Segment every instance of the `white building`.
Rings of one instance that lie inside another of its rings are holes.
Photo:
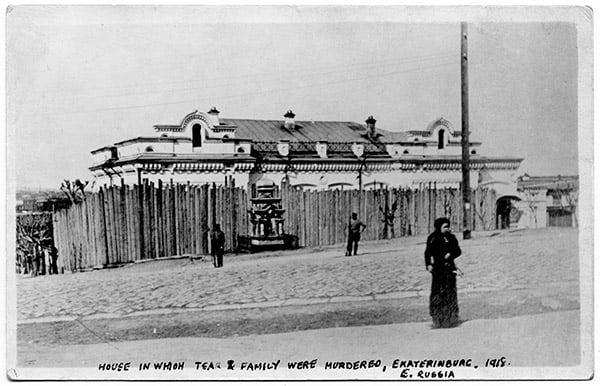
[[[144,180],[194,184],[210,182],[224,183],[227,177],[233,177],[237,186],[249,186],[265,175],[277,184],[287,178],[292,185],[315,189],[352,188],[362,187],[366,189],[383,186],[417,186],[422,183],[436,182],[438,187],[458,187],[462,179],[461,166],[461,132],[443,118],[436,119],[424,130],[400,132],[387,131],[377,127],[374,117],[367,118],[366,124],[344,121],[296,121],[293,111],[288,111],[281,120],[228,119],[219,117],[219,111],[214,107],[206,113],[195,111],[187,115],[177,125],[154,125],[155,136],[144,136],[126,140],[92,151],[93,163],[91,170],[96,180],[95,186],[119,184],[122,178],[126,184],[136,184]],[[470,142],[471,186],[481,184],[499,191],[501,195],[514,196],[516,192],[516,172],[523,159],[511,157],[486,157],[478,154],[479,142]]]
[[[513,201],[512,208],[513,226],[520,228],[535,228],[551,226],[558,226],[569,227],[578,225],[578,176],[530,176],[526,174],[518,178],[518,200]]]

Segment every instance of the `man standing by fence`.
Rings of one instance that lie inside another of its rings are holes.
[[[50,248],[49,252],[50,262],[50,274],[58,274],[58,268],[57,264],[58,258],[58,251],[57,249],[53,244]]]
[[[366,225],[359,220],[357,213],[353,212],[349,223],[348,236],[348,241],[347,245],[346,256],[350,256],[352,253],[357,256],[358,245],[360,238],[360,234],[366,229]]]
[[[225,237],[224,233],[221,229],[219,224],[215,224],[214,229],[211,235],[211,251],[213,262],[214,267],[217,268],[223,267],[223,257],[225,241]]]

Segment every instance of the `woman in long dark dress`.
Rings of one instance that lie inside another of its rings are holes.
[[[435,231],[428,236],[425,254],[425,264],[427,269],[432,275],[432,283],[430,299],[430,314],[433,320],[434,328],[446,328],[456,326],[459,322],[459,311],[457,298],[456,277],[456,267],[454,261],[462,253],[456,238],[450,231],[449,227],[450,223],[449,219],[445,218],[438,218],[434,223]]]

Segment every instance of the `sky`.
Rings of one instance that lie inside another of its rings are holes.
[[[363,122],[371,114],[377,119],[377,126],[392,131],[421,130],[441,116],[461,130],[460,75],[460,19],[447,21],[433,12],[427,18],[413,10],[397,18],[363,7],[332,8],[315,12],[299,7],[238,10],[225,7],[40,7],[16,7],[7,13],[7,41],[6,46],[8,155],[12,158],[17,187],[59,188],[62,179],[90,179],[91,150],[134,137],[156,135],[153,124],[178,124],[187,113],[216,106],[224,118],[280,119],[289,108],[296,112],[296,120],[330,120]],[[578,174],[578,60],[577,29],[571,22],[506,22],[484,17],[468,23],[470,140],[482,142],[480,155],[523,157],[519,174],[546,175]]]

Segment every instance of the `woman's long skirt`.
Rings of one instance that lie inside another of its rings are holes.
[[[430,314],[433,320],[434,327],[437,328],[441,327],[444,328],[456,326],[459,320],[459,311],[457,298],[456,279],[456,275],[451,271],[433,272],[432,279],[432,283],[430,299]]]

